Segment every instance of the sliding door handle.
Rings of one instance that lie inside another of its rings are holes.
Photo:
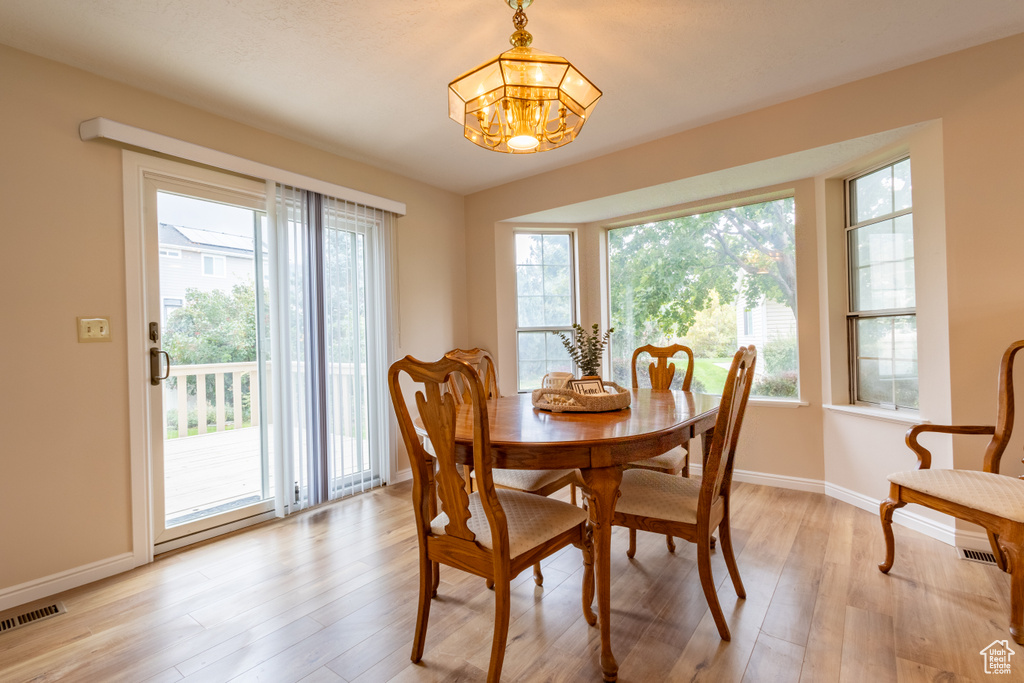
[[[150,349],[151,373],[151,384],[155,386],[159,385],[161,381],[165,380],[169,378],[171,360],[168,354],[161,349],[154,347]],[[165,372],[161,373],[161,364],[160,360],[162,354],[166,362],[166,368]]]

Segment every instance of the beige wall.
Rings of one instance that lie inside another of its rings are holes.
[[[356,189],[406,202],[408,214],[397,222],[399,241],[400,353],[436,355],[466,340],[463,197],[330,154],[68,67],[0,46],[0,196],[3,208],[0,220],[0,318],[15,331],[0,341],[0,540],[4,548],[0,562],[0,591],[132,551],[125,320],[125,269],[120,149],[104,142],[81,142],[77,127],[82,120],[101,116]],[[111,317],[113,340],[110,344],[77,344],[74,318],[85,315]]]
[[[496,260],[495,225],[510,218],[682,180],[918,124],[940,122],[920,135],[931,135],[914,170],[939,176],[938,204],[927,206],[925,234],[939,239],[917,247],[927,250],[926,274],[919,274],[918,297],[929,326],[922,352],[931,369],[922,383],[930,393],[923,418],[938,422],[990,423],[994,416],[994,372],[1006,344],[1024,336],[1024,271],[1018,263],[1024,250],[1024,232],[1021,228],[1024,144],[1019,125],[1024,118],[1024,36],[1015,36],[712,124],[586,162],[470,195],[466,199],[467,250],[474,258],[468,265],[471,344],[500,349],[509,343],[495,314],[497,297],[493,273],[503,266]],[[851,427],[843,417],[824,417],[822,403],[844,400],[831,375],[846,373],[833,345],[837,331],[829,318],[835,292],[829,290],[829,249],[815,237],[829,235],[825,217],[840,212],[823,178],[792,179],[798,208],[798,264],[801,390],[807,409],[755,408],[739,466],[776,474],[828,481],[868,499],[885,493],[885,472],[909,466],[901,436],[906,426],[871,419],[869,427]],[[950,451],[957,466],[978,466],[976,445],[957,440]],[[866,453],[873,454],[873,465],[858,468]]]

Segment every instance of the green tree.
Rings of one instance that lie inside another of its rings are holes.
[[[708,307],[713,292],[717,292],[722,303],[733,303],[741,290],[748,301],[758,301],[762,296],[795,309],[795,252],[793,199],[789,198],[617,229],[609,231],[609,257],[611,264],[611,322],[622,334],[616,353],[640,343],[683,337],[694,323],[697,313]],[[746,274],[740,285],[738,275],[741,270]]]
[[[717,292],[712,290],[707,306],[694,315],[694,321],[690,326],[682,343],[692,348],[698,358],[719,358],[732,356],[737,347],[736,307],[732,304],[722,303]]]
[[[220,290],[204,292],[194,288],[187,288],[184,305],[169,314],[165,328],[163,346],[176,365],[240,362],[256,361],[255,286],[250,282],[234,285],[230,293]]]

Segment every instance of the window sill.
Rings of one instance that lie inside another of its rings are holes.
[[[919,413],[908,411],[893,411],[862,406],[825,404],[824,408],[829,411],[857,416],[869,419],[907,425],[926,424],[931,422],[922,418]]]
[[[748,398],[748,405],[759,407],[786,408],[796,408],[809,406],[809,402],[789,399],[778,399],[756,398]]]

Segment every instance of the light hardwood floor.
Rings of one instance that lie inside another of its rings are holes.
[[[0,681],[269,681],[274,682],[483,681],[487,667],[493,621],[492,596],[481,580],[444,567],[438,598],[433,603],[423,663],[409,662],[416,608],[417,566],[409,484],[399,484],[185,550],[128,573],[56,596],[67,604],[68,614],[0,635]],[[820,495],[736,483],[732,516],[735,549],[748,598],[737,600],[719,551],[713,552],[715,577],[733,641],[721,642],[701,591],[693,545],[677,541],[677,553],[669,555],[662,536],[640,533],[635,561],[626,559],[627,531],[618,528],[613,536],[612,627],[620,681],[955,682],[988,680],[979,651],[993,641],[1008,639],[1009,581],[998,569],[957,559],[950,547],[898,526],[896,562],[888,577],[876,570],[885,551],[878,516]],[[579,551],[571,547],[544,562],[545,586],[536,589],[528,570],[513,582],[512,618],[503,681],[600,681],[598,630],[587,626],[578,605],[582,572]],[[1013,673],[998,680],[1024,680],[1024,652]]]

